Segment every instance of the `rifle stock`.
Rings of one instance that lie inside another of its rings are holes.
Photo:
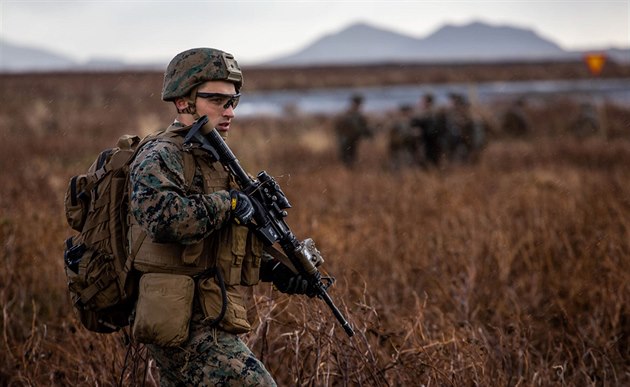
[[[354,336],[354,331],[339,309],[338,309],[326,289],[334,283],[334,278],[323,277],[317,268],[323,261],[320,253],[315,246],[313,240],[309,238],[303,241],[297,239],[284,219],[287,215],[286,209],[291,207],[286,197],[273,177],[263,171],[258,174],[256,179],[251,178],[243,168],[229,147],[214,128],[205,127],[209,119],[204,116],[197,120],[187,135],[184,144],[189,145],[193,140],[200,144],[201,148],[207,151],[233,175],[242,192],[249,196],[255,208],[254,223],[250,226],[269,249],[277,242],[289,261],[288,266],[307,278],[315,291],[316,295],[326,303],[346,333],[350,337]]]

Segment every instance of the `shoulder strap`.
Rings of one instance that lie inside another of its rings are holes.
[[[192,184],[196,168],[196,164],[192,153],[184,151],[183,153],[184,171],[184,175],[185,183],[189,188]]]
[[[167,141],[177,146],[182,156],[183,162],[184,181],[188,189],[192,184],[196,168],[196,164],[192,153],[184,150],[183,145],[183,130],[172,130],[168,129],[149,136],[152,138],[145,138],[138,148],[142,146],[144,142],[158,139],[160,140]]]

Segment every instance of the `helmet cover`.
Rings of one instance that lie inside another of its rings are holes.
[[[232,55],[217,49],[209,48],[193,48],[180,53],[173,58],[167,67],[164,77],[162,96],[162,100],[167,101],[172,101],[178,98],[188,96],[192,89],[207,81],[220,80],[228,81],[235,84],[237,94],[244,83],[240,68]]]

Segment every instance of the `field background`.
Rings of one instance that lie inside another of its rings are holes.
[[[588,139],[572,138],[565,126],[578,109],[576,102],[564,98],[529,107],[534,132],[526,139],[509,139],[496,126],[503,105],[474,107],[490,126],[490,140],[479,161],[472,165],[447,165],[438,169],[388,170],[385,131],[361,144],[358,167],[347,171],[337,159],[330,116],[236,119],[229,143],[251,174],[263,168],[276,177],[293,205],[288,220],[299,238],[313,237],[326,259],[324,269],[338,279],[329,292],[355,328],[356,336],[349,340],[321,301],[282,295],[266,284],[256,287],[255,331],[244,337],[281,386],[557,386],[629,386],[630,380],[630,107],[605,104],[599,108],[604,131]],[[68,386],[154,385],[159,375],[149,360],[147,375],[141,346],[126,359],[125,334],[99,335],[85,331],[74,317],[65,287],[61,244],[71,233],[63,214],[63,198],[69,177],[86,169],[101,149],[111,146],[124,133],[145,134],[168,125],[174,116],[173,107],[160,101],[161,73],[103,73],[0,75],[0,337],[0,386]],[[506,80],[588,78],[589,74],[582,63],[492,65],[380,66],[361,68],[245,69],[246,91],[290,88]],[[630,67],[608,64],[601,77],[630,77]],[[389,113],[369,117],[384,128],[396,115]]]

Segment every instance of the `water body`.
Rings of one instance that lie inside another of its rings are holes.
[[[361,93],[365,99],[365,112],[378,113],[395,110],[402,104],[417,105],[422,95],[429,92],[435,94],[437,105],[447,103],[449,93],[465,94],[476,103],[488,104],[503,100],[509,100],[523,95],[533,100],[543,100],[547,98],[564,96],[581,100],[587,100],[597,104],[605,102],[612,102],[630,107],[630,79],[583,79],[581,80],[560,80],[470,83],[402,85],[384,87],[340,88],[309,90],[287,90],[244,93],[237,112],[241,116],[266,115],[276,116],[284,114],[288,110],[312,114],[317,113],[334,114],[346,109],[350,96],[355,93]]]

